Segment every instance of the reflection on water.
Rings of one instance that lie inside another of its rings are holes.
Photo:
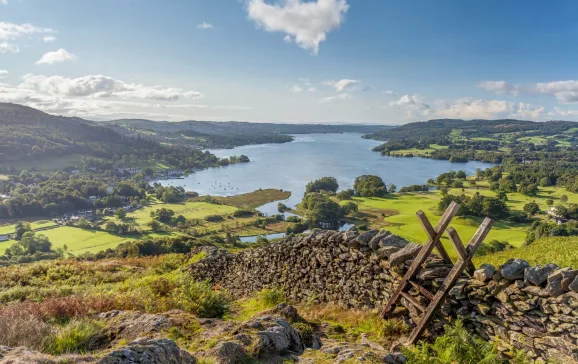
[[[244,154],[248,156],[252,162],[205,170],[190,175],[183,179],[165,180],[160,182],[164,185],[184,186],[186,190],[195,191],[202,195],[227,196],[251,192],[258,189],[275,188],[292,191],[291,197],[282,203],[293,208],[302,199],[307,182],[326,176],[331,176],[337,179],[341,189],[352,188],[355,177],[366,174],[379,175],[388,185],[394,184],[398,187],[426,183],[427,179],[435,177],[444,172],[461,169],[470,174],[477,168],[486,168],[493,165],[479,162],[453,163],[447,161],[418,158],[400,158],[383,156],[370,150],[382,142],[360,138],[362,134],[311,134],[307,135],[295,135],[295,141],[290,143],[257,145],[239,147],[232,150],[210,150],[219,157]],[[261,206],[259,210],[269,215],[276,214],[278,201]]]
[[[252,236],[248,236],[240,237],[240,241],[243,243],[255,243],[260,236],[268,240],[272,240],[276,239],[283,238],[288,234],[284,233],[271,233],[273,234],[268,234]],[[337,222],[334,224],[329,224],[321,227],[321,228],[343,231],[345,231],[354,226],[354,224],[345,222]]]

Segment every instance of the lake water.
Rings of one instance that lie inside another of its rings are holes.
[[[296,136],[292,143],[255,145],[223,150],[209,150],[219,157],[244,154],[248,156],[252,162],[205,170],[191,174],[183,179],[165,180],[160,182],[164,185],[182,186],[187,190],[217,196],[224,196],[250,192],[258,189],[274,188],[292,191],[292,196],[283,203],[293,208],[302,199],[307,183],[324,176],[331,176],[336,178],[341,189],[352,188],[355,178],[361,175],[368,174],[380,176],[387,185],[394,184],[399,188],[415,184],[425,184],[428,179],[451,170],[463,170],[470,174],[478,168],[484,169],[493,165],[479,162],[458,163],[420,158],[400,158],[383,156],[370,150],[383,142],[372,140],[362,139],[360,134],[309,134]],[[277,201],[260,207],[259,210],[267,214],[277,214]]]

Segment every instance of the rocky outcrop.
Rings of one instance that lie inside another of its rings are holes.
[[[348,307],[373,308],[385,305],[395,284],[403,275],[419,251],[419,246],[411,244],[404,239],[386,232],[371,231],[362,233],[351,230],[346,232],[317,231],[307,235],[289,237],[283,241],[233,254],[220,250],[188,268],[194,279],[209,279],[239,297],[246,296],[266,288],[282,288],[290,300],[297,301],[333,302]],[[504,352],[511,345],[527,352],[535,358],[555,357],[563,361],[578,360],[578,271],[553,265],[531,267],[527,261],[513,259],[498,267],[483,265],[475,273],[473,278],[462,277],[452,290],[437,322],[430,329],[434,335],[446,318],[462,318],[470,332],[485,339],[499,338]],[[422,267],[416,279],[420,285],[435,293],[451,267],[432,256]],[[410,293],[416,302],[426,306],[429,301],[414,288]],[[401,299],[412,317],[419,314],[411,304]]]
[[[196,364],[198,360],[186,351],[179,348],[172,340],[166,339],[144,339],[132,342],[127,346],[121,349],[110,352],[100,359],[96,364],[123,364],[127,363],[142,364]]]

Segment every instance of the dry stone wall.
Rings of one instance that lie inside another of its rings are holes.
[[[421,247],[387,231],[369,231],[361,233],[353,229],[346,232],[322,230],[305,235],[289,237],[285,240],[235,254],[213,248],[207,250],[207,257],[188,269],[195,279],[212,281],[239,297],[247,296],[266,288],[282,288],[290,300],[305,302],[333,302],[347,307],[372,308],[384,306],[394,288],[414,259]],[[473,279],[463,276],[452,289],[437,321],[431,328],[433,334],[437,333],[443,322],[449,318],[461,318],[471,332],[485,339],[500,338],[500,350],[507,350],[512,346],[526,351],[536,359],[554,357],[563,361],[578,361],[578,271],[553,265],[531,267],[524,260],[514,259],[499,267],[484,265],[476,271]],[[432,257],[425,262],[417,276],[418,283],[434,293],[452,268],[437,257]],[[402,298],[401,302],[413,319],[420,313]],[[414,289],[411,293],[420,304],[426,305],[429,301]]]

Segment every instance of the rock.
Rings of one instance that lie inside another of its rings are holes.
[[[547,279],[548,283],[547,282],[546,290],[549,295],[553,297],[557,297],[563,294],[564,293],[564,289],[562,287],[562,271],[560,270],[556,270],[556,271],[550,274]]]
[[[451,269],[448,267],[440,266],[442,267],[437,267],[421,269],[417,277],[420,280],[432,280],[436,278],[444,278],[447,276]]]
[[[291,322],[293,322],[299,319],[299,316],[295,307],[288,305],[284,304],[280,304],[279,306],[278,304],[276,311],[280,313],[283,317]]]
[[[391,266],[406,262],[408,260],[415,258],[419,253],[422,247],[422,245],[411,243],[402,249],[394,253],[390,257],[390,262]]]
[[[362,334],[362,336],[360,340],[360,344],[364,346],[368,347],[375,350],[385,351],[385,349],[383,346],[368,339],[365,334]]]
[[[562,287],[565,291],[569,291],[570,289],[569,287],[572,282],[578,277],[578,270],[573,269],[569,268],[564,268],[566,269],[562,269],[562,282],[561,280]]]
[[[578,277],[576,277],[568,286],[569,290],[571,290],[573,292],[578,292]]]
[[[496,271],[494,267],[490,264],[482,264],[479,269],[477,269],[474,273],[473,278],[479,281],[484,282],[489,281],[487,280],[493,279],[492,278]]]
[[[526,282],[533,285],[538,286],[542,285],[547,279],[550,274],[559,269],[559,266],[555,264],[548,264],[545,266],[538,265],[534,267],[527,267],[524,273],[524,278]]]
[[[528,262],[524,260],[518,259],[510,259],[501,267],[500,271],[503,278],[510,280],[514,280],[524,278],[524,273],[526,268],[530,266]]]
[[[360,245],[364,246],[368,246],[370,242],[379,232],[378,230],[370,230],[361,234],[357,237],[357,241]]]
[[[256,350],[259,356],[277,355],[289,351],[297,353],[302,353],[305,348],[305,346],[300,335],[288,322],[283,319],[268,316],[264,316],[258,319],[266,329],[256,333],[258,340],[256,347]]]
[[[218,364],[234,364],[242,362],[246,358],[247,354],[244,346],[238,343],[230,341],[220,341],[214,348],[209,351],[210,355],[215,358]]]
[[[102,357],[97,363],[100,364],[123,364],[127,363],[142,364],[196,364],[198,360],[186,351],[179,348],[172,340],[166,339],[143,339],[134,341],[127,346],[109,353]]]
[[[99,314],[97,319],[104,321],[108,335],[113,339],[121,338],[125,340],[132,341],[167,329],[172,326],[170,321],[166,316],[157,314],[148,314],[136,311],[124,311],[116,310]]]
[[[369,243],[369,247],[374,251],[376,251],[378,250],[380,241],[384,238],[392,234],[390,232],[386,230],[381,230],[383,231],[379,231],[379,233],[373,237]]]
[[[405,364],[407,360],[405,356],[403,354],[399,353],[392,353],[385,355],[382,359],[383,362],[389,364]]]
[[[382,247],[392,247],[403,248],[410,244],[407,240],[399,236],[390,234],[384,238],[378,243]]]

